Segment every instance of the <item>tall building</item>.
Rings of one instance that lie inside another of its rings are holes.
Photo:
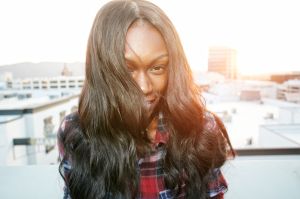
[[[221,74],[230,79],[236,79],[237,77],[236,55],[236,50],[231,48],[225,47],[221,47],[217,46],[215,47],[211,47],[209,48],[208,67],[208,71],[211,72],[216,72]]]

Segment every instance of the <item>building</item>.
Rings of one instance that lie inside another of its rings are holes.
[[[72,76],[73,75],[72,70],[71,72],[67,65],[65,62],[64,67],[61,73],[62,76]]]
[[[221,168],[229,187],[225,197],[233,199],[272,198],[277,199],[285,198],[298,199],[300,194],[300,182],[299,178],[300,166],[300,105],[293,103],[269,98],[258,101],[241,101],[237,96],[240,89],[260,89],[261,94],[265,93],[272,97],[274,85],[267,82],[261,86],[259,82],[242,82],[227,80],[230,84],[218,83],[213,79],[214,84],[223,86],[214,86],[214,93],[207,93],[211,96],[205,95],[208,109],[214,112],[223,120],[234,148],[238,154],[234,160],[230,160]],[[0,198],[26,199],[37,198],[49,199],[62,197],[64,188],[64,183],[58,171],[59,166],[57,160],[58,153],[57,146],[53,148],[53,138],[61,120],[65,115],[74,110],[78,102],[78,96],[72,95],[50,99],[40,98],[33,94],[31,99],[23,99],[19,100],[16,96],[0,101],[0,183],[6,186],[0,186]],[[55,90],[60,97],[60,90],[50,89],[48,90],[24,90],[19,92],[34,93],[38,91],[53,95]],[[27,179],[34,179],[29,184]]]
[[[270,80],[278,83],[282,83],[287,81],[289,80],[296,79],[300,80],[300,72],[291,72],[293,73],[279,74],[274,74],[270,76]]]
[[[269,81],[249,80],[243,80],[245,81],[236,82],[237,84],[241,84],[240,96],[240,99],[243,100],[259,100],[262,98],[267,98],[276,99],[276,93],[278,85],[276,83]]]
[[[229,187],[225,197],[233,199],[272,198],[276,199],[285,198],[298,199],[300,194],[300,182],[299,178],[300,166],[300,130],[300,105],[280,100],[263,98],[259,101],[241,101],[237,96],[242,89],[260,89],[261,96],[273,96],[274,85],[267,82],[263,85],[258,82],[242,82],[227,80],[229,84],[213,82],[217,85],[223,85],[213,87],[214,91],[205,95],[208,109],[214,112],[223,120],[234,148],[238,155],[234,160],[230,160],[221,168]],[[64,183],[58,171],[58,164],[51,165],[56,159],[58,155],[57,149],[53,149],[50,153],[46,153],[46,137],[51,138],[57,128],[62,117],[72,111],[78,100],[77,96],[70,95],[54,100],[33,99],[7,103],[7,101],[0,106],[0,149],[0,183],[6,186],[0,186],[0,198],[8,198],[21,199],[38,198],[49,199],[61,197],[63,192]],[[51,90],[40,90],[48,93],[55,92],[55,88]],[[32,93],[38,90],[24,90]],[[16,96],[8,100],[17,100]],[[34,179],[29,184],[27,179]],[[21,166],[10,166],[16,164]],[[28,166],[26,164],[37,164]],[[28,145],[18,145],[24,143]]]
[[[260,126],[259,137],[258,141],[260,146],[264,148],[300,148],[300,139],[299,132],[300,126],[299,122],[294,124],[282,124],[262,125]],[[298,115],[300,111],[298,109]]]
[[[237,77],[237,73],[236,54],[237,54],[236,50],[231,48],[225,47],[211,47],[210,49],[209,47],[208,67],[208,71],[211,72],[217,72],[224,75],[227,78],[232,79],[236,79]]]
[[[240,100],[245,101],[257,101],[261,100],[261,95],[259,90],[247,90],[243,89],[245,90],[241,90],[240,95]]]
[[[4,99],[0,101],[0,166],[7,165],[57,164],[57,151],[51,151],[56,148],[56,133],[63,118],[68,114],[77,110],[79,94],[71,94],[67,96],[63,96],[52,99],[48,96],[49,93],[44,92],[44,96],[23,99],[13,98]]]
[[[216,102],[233,101],[259,101],[263,98],[267,98],[276,99],[277,85],[276,83],[268,81],[240,80],[230,80],[220,81],[219,77],[219,82],[210,80],[207,87],[208,87],[203,94],[207,96],[207,100]],[[209,97],[208,94],[215,96],[213,97]],[[199,78],[205,79],[205,76]],[[204,83],[206,82],[201,81]]]
[[[289,102],[300,103],[300,80],[289,80],[278,86],[277,91],[277,98],[281,100],[287,101]]]
[[[84,76],[59,76],[55,77],[35,78],[15,79],[11,79],[7,81],[6,82],[6,89],[25,90],[48,90],[55,89],[53,90],[60,89],[81,89],[83,85],[84,80]]]

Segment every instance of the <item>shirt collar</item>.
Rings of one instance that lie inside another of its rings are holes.
[[[166,144],[168,142],[169,138],[169,134],[166,129],[166,125],[164,117],[162,113],[160,111],[158,121],[158,125],[156,131],[156,133],[154,141],[154,145],[157,146],[161,144]]]

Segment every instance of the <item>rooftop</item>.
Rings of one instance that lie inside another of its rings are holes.
[[[229,160],[226,165],[222,168],[223,173],[228,183],[229,187],[228,191],[225,195],[225,198],[236,199],[263,199],[267,198],[278,199],[286,198],[293,199],[298,199],[300,194],[300,169],[300,156],[298,150],[298,155],[275,155],[239,156],[233,160]],[[0,167],[0,198],[7,199],[45,199],[62,198],[64,182],[58,172],[58,164],[52,165],[17,166],[8,166]],[[28,183],[29,179],[33,179]]]

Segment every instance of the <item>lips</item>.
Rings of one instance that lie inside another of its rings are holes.
[[[151,104],[155,102],[156,98],[151,98],[153,99],[146,99],[146,103]]]
[[[151,97],[145,98],[145,102],[144,100],[145,106],[145,111],[147,112],[147,116],[148,114],[150,118],[156,108],[158,104],[159,100],[159,97],[155,96],[156,97]]]
[[[148,106],[151,105],[155,104],[157,102],[158,98],[157,96],[153,95],[151,96],[149,96],[145,97],[145,102]]]
[[[146,98],[145,101],[145,107],[147,107],[147,109],[152,109],[153,107],[156,103],[155,103],[157,99],[156,97],[152,97],[150,98]]]

